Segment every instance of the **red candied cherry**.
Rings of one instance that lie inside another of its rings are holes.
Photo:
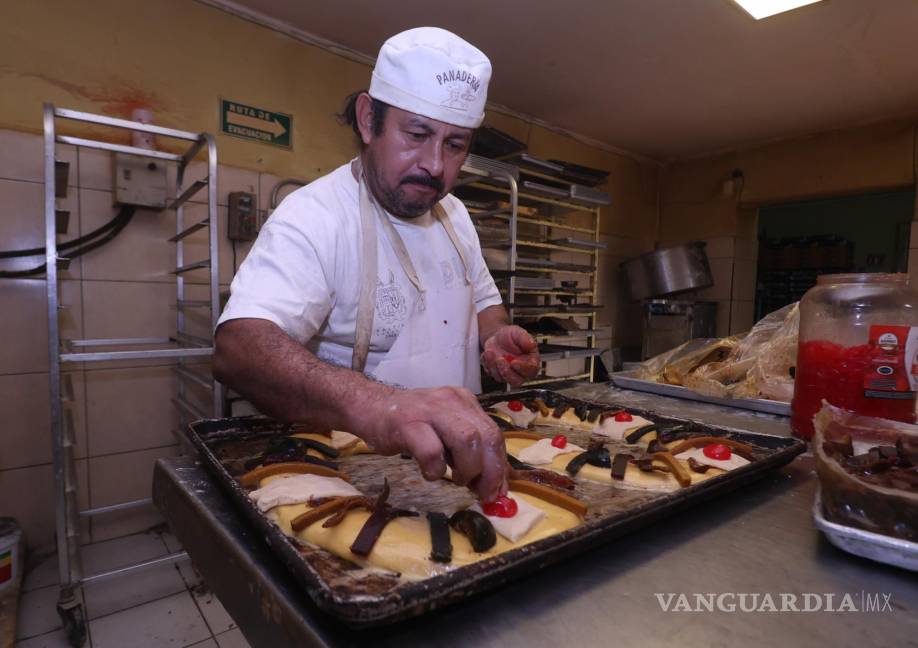
[[[508,363],[512,363],[515,359],[515,356],[510,354],[506,354],[501,357]]]
[[[568,440],[565,435],[557,435],[552,438],[551,443],[552,446],[561,449],[565,448],[567,444]]]
[[[716,460],[728,460],[732,457],[732,452],[729,446],[722,444],[708,444],[703,449],[703,454],[707,457]]]
[[[510,400],[507,405],[510,410],[515,412],[519,412],[523,410],[524,406],[522,402],[518,400]]]
[[[634,420],[631,414],[627,412],[618,412],[614,417],[615,422],[630,422]]]
[[[482,509],[485,515],[494,517],[509,518],[513,517],[517,514],[518,506],[515,500],[506,496],[499,496],[492,502],[482,502]]]

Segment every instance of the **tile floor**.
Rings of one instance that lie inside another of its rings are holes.
[[[161,566],[83,587],[85,611],[89,620],[86,648],[185,648],[247,648],[249,644],[216,597],[208,591],[188,561]],[[44,558],[27,570],[19,605],[16,648],[68,648],[56,610],[58,587],[56,555]],[[162,556],[179,550],[180,546],[174,536],[164,531],[152,531],[89,545],[83,548],[84,570],[93,573]]]

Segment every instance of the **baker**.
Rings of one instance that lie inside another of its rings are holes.
[[[480,407],[474,394],[481,391],[480,365],[497,380],[516,386],[539,371],[537,344],[524,329],[510,324],[499,293],[483,259],[476,232],[464,205],[451,194],[475,130],[481,124],[492,65],[482,52],[454,34],[438,28],[422,27],[400,33],[383,43],[367,91],[349,96],[343,115],[361,142],[359,157],[289,195],[268,220],[231,284],[231,297],[219,321],[215,339],[214,372],[216,378],[252,401],[260,411],[284,421],[300,421],[356,433],[380,454],[411,453],[428,480],[441,478],[450,464],[454,482],[472,487],[486,501],[506,491],[506,454],[501,432]]]

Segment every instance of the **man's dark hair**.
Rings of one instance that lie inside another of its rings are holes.
[[[362,140],[358,124],[356,109],[357,98],[366,91],[362,89],[347,96],[344,102],[343,111],[336,116],[341,124],[350,126],[358,140],[362,143]],[[371,128],[373,135],[378,136],[383,134],[385,116],[389,107],[387,103],[371,97],[371,105],[372,119]]]

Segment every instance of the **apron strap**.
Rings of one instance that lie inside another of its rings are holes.
[[[399,261],[409,280],[422,296],[425,291],[404,243],[388,216],[373,200],[366,183],[362,166],[358,157],[356,165],[359,187],[359,204],[361,227],[361,245],[362,249],[361,282],[357,309],[354,345],[351,368],[362,373],[366,365],[372,333],[378,278],[376,219],[380,220]],[[432,208],[431,213],[443,227],[456,250],[464,267],[466,286],[471,283],[470,267],[466,253],[451,222],[442,205],[438,202]]]
[[[362,249],[361,262],[361,279],[356,319],[355,336],[351,368],[362,373],[366,365],[373,325],[373,315],[378,279],[377,244],[375,211],[372,207],[365,182],[364,183],[361,168],[359,172],[359,196],[361,228],[361,245]]]
[[[439,201],[432,208],[432,214],[440,223],[444,228],[450,240],[454,246],[459,256],[464,268],[466,285],[472,284],[471,273],[471,269],[464,246],[462,246],[457,234],[445,210]]]
[[[381,210],[379,210],[379,217],[388,238],[402,267],[411,283],[419,293],[424,293],[425,289],[422,284],[402,238],[400,236],[388,216]]]

